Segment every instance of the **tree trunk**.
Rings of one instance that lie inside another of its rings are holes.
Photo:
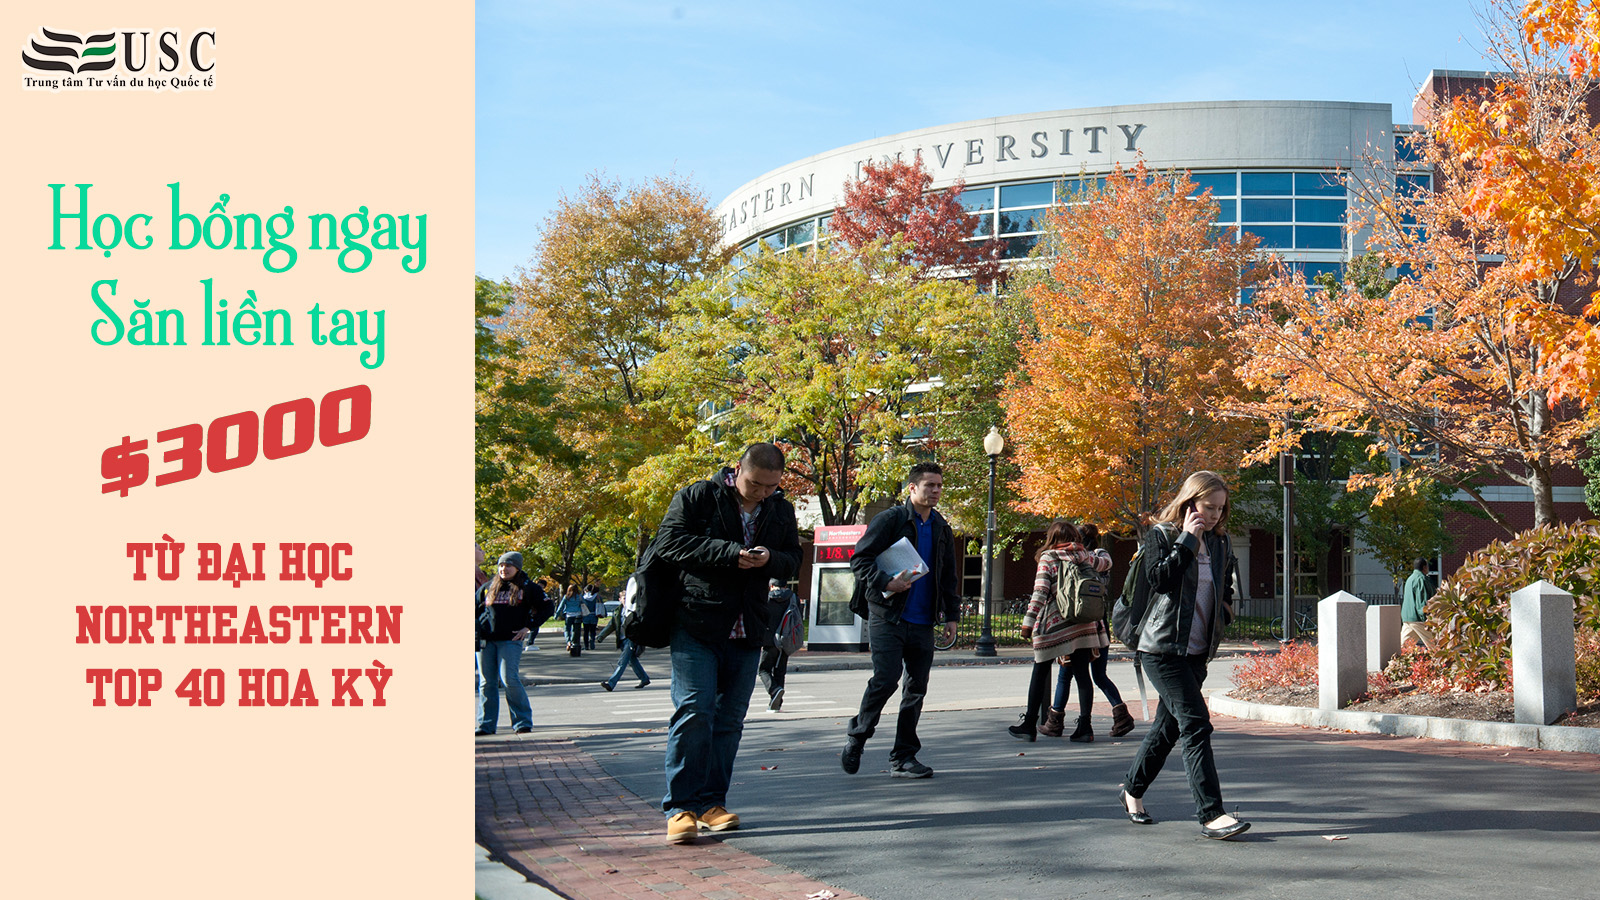
[[[1538,527],[1558,524],[1558,520],[1554,507],[1552,479],[1546,466],[1529,465],[1527,483],[1533,494],[1534,516],[1534,526]]]

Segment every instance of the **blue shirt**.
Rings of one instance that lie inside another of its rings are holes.
[[[912,584],[902,618],[910,624],[931,625],[935,622],[934,598],[931,574],[934,551],[934,534],[931,511],[925,520],[913,511],[912,521],[915,526],[917,551],[930,571]]]

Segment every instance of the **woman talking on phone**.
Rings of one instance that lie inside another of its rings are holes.
[[[1160,698],[1154,718],[1129,770],[1119,798],[1130,820],[1138,824],[1154,824],[1141,799],[1179,743],[1203,836],[1224,841],[1245,832],[1250,825],[1225,813],[1211,743],[1213,728],[1201,688],[1227,623],[1231,618],[1231,584],[1237,563],[1224,527],[1230,510],[1227,484],[1215,472],[1201,471],[1188,477],[1145,536],[1139,562],[1148,588],[1142,610],[1132,597],[1138,659]]]

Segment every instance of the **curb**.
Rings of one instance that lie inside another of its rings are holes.
[[[559,900],[560,896],[541,885],[528,880],[520,873],[508,866],[492,859],[489,851],[479,843],[475,845],[474,894],[480,900]]]
[[[1521,724],[1301,707],[1274,706],[1238,700],[1218,693],[1207,698],[1211,711],[1239,718],[1357,732],[1426,738],[1521,748],[1600,754],[1600,729],[1583,727]]]

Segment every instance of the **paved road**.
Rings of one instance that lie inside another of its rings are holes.
[[[1451,898],[1595,896],[1592,872],[1600,850],[1600,759],[1533,751],[1495,751],[1440,742],[1350,735],[1219,719],[1218,762],[1228,806],[1255,824],[1243,842],[1221,843],[1200,839],[1178,758],[1146,798],[1158,825],[1137,827],[1118,814],[1115,793],[1144,725],[1125,741],[1107,740],[1105,707],[1095,721],[1102,738],[1087,746],[1056,739],[1024,744],[1003,734],[1020,707],[1026,667],[936,668],[922,731],[925,761],[939,773],[928,781],[891,780],[884,771],[890,738],[883,733],[869,744],[860,775],[845,776],[836,762],[844,726],[865,682],[865,671],[792,672],[784,713],[772,715],[753,705],[729,802],[746,824],[723,843],[827,884],[878,900],[937,897],[1189,897],[1209,894],[1272,898],[1353,898],[1388,895]],[[656,682],[639,692],[627,680],[615,695],[577,681],[576,666],[604,668],[609,652],[579,661],[555,654],[528,662],[539,736],[568,736],[644,808],[661,794],[662,722],[668,709],[663,656],[645,661]],[[1113,663],[1112,672],[1136,706],[1129,665]]]

